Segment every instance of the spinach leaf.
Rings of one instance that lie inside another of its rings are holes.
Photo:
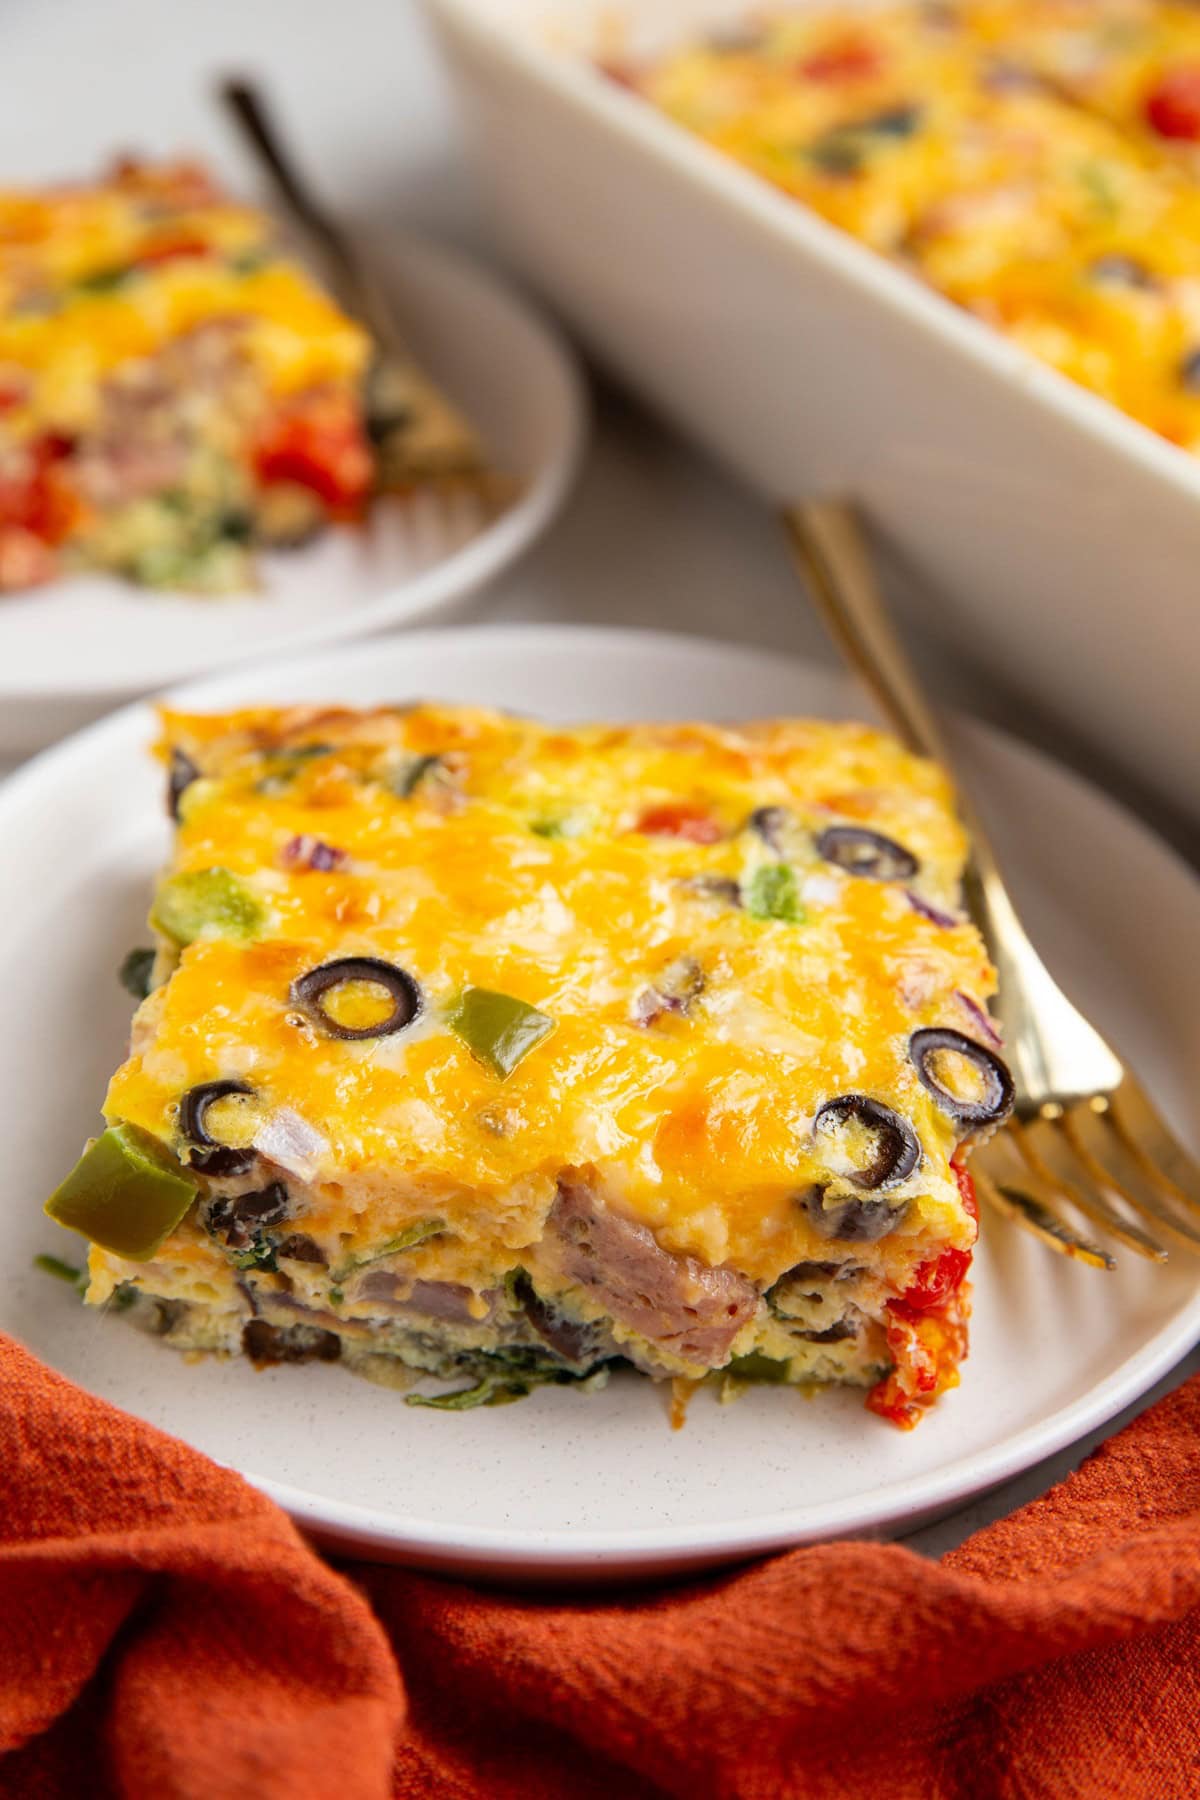
[[[133,265],[122,265],[99,269],[76,279],[72,284],[73,291],[78,294],[95,295],[114,291],[123,286],[136,272]]]
[[[40,1254],[33,1257],[33,1266],[41,1272],[71,1285],[81,1294],[87,1289],[89,1278],[86,1268],[78,1268],[52,1255]]]
[[[389,1256],[413,1249],[445,1229],[445,1221],[437,1217],[430,1217],[416,1222],[398,1234],[378,1245],[368,1252],[348,1258],[332,1271],[332,1281],[341,1282],[356,1270]]]
[[[258,1269],[275,1273],[277,1269],[276,1255],[277,1245],[276,1240],[259,1230],[253,1234],[250,1246],[233,1257],[234,1264],[240,1271]]]
[[[423,781],[439,777],[444,771],[444,761],[439,755],[423,755],[408,760],[389,776],[386,784],[392,793],[401,798],[411,798]]]
[[[130,950],[121,963],[118,974],[122,986],[139,1001],[145,999],[153,989],[152,973],[157,951],[147,947],[137,947]]]
[[[754,1351],[735,1358],[719,1373],[745,1382],[766,1383],[786,1383],[789,1375],[789,1363],[769,1357],[760,1352]]]
[[[406,1404],[444,1411],[468,1411],[480,1407],[508,1404],[527,1396],[532,1386],[519,1378],[507,1377],[498,1372],[484,1375],[472,1386],[446,1394],[429,1396],[414,1394],[406,1396]]]
[[[472,1410],[478,1407],[508,1404],[525,1397],[541,1385],[566,1385],[587,1380],[598,1372],[595,1367],[580,1375],[566,1368],[550,1354],[531,1346],[512,1346],[490,1351],[479,1351],[464,1359],[464,1372],[477,1376],[474,1385],[447,1394],[430,1396],[415,1394],[406,1396],[406,1404],[448,1411]]]

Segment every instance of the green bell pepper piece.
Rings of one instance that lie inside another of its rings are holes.
[[[555,1030],[555,1021],[534,1007],[512,996],[480,988],[470,987],[464,990],[447,1016],[450,1027],[476,1058],[485,1063],[502,1080],[511,1074],[524,1057]]]
[[[789,1362],[768,1357],[760,1352],[752,1351],[744,1355],[733,1358],[720,1373],[748,1382],[769,1383],[782,1383],[788,1380],[790,1369]]]
[[[212,935],[234,938],[249,938],[261,930],[265,917],[263,908],[241,881],[225,868],[216,867],[180,873],[167,878],[159,886],[150,915],[150,925],[181,946],[187,946],[208,930]]]
[[[397,1235],[385,1241],[373,1249],[361,1255],[352,1256],[332,1271],[332,1281],[341,1282],[358,1269],[391,1255],[413,1249],[445,1229],[445,1223],[441,1218],[431,1217],[414,1223]]]
[[[319,741],[266,753],[261,760],[265,772],[255,784],[256,791],[269,795],[285,794],[308,763],[316,758],[330,754],[332,745]]]
[[[111,1126],[89,1144],[76,1166],[45,1203],[46,1215],[112,1252],[135,1261],[149,1261],[183,1218],[200,1190],[181,1165],[155,1137],[135,1125],[123,1122]]]
[[[806,914],[798,892],[794,874],[786,863],[765,864],[755,870],[745,887],[743,897],[745,909],[748,915],[757,920],[775,920],[795,924],[804,923]]]

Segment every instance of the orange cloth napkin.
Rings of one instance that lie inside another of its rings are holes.
[[[0,1796],[178,1800],[548,1800],[970,1800],[993,1795],[1022,1800],[1180,1800],[1200,1795],[1200,1377],[1145,1413],[1053,1492],[934,1565],[899,1546],[857,1543],[814,1547],[685,1586],[586,1598],[542,1598],[485,1592],[397,1569],[323,1562],[273,1504],[199,1454],[78,1390],[0,1337]]]

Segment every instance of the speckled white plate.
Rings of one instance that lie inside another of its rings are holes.
[[[574,361],[558,333],[492,275],[460,254],[405,236],[389,235],[372,241],[372,259],[397,296],[401,316],[419,357],[478,428],[497,467],[517,478],[513,498],[483,529],[462,509],[446,515],[422,497],[381,502],[363,527],[336,527],[301,549],[263,556],[261,591],[215,599],[147,590],[105,575],[83,575],[0,600],[0,752],[24,751],[45,744],[138,695],[248,660],[279,659],[315,645],[390,628],[464,598],[494,577],[537,537],[555,514],[577,467],[584,434],[585,403]]]
[[[1,987],[9,1020],[0,1101],[5,1170],[0,1325],[68,1376],[237,1468],[321,1536],[380,1556],[496,1576],[591,1579],[709,1565],[822,1536],[902,1530],[1006,1479],[1103,1422],[1147,1388],[1200,1336],[1199,1265],[1181,1256],[1159,1271],[1126,1256],[1112,1276],[1068,1265],[1010,1227],[992,1221],[980,1257],[972,1352],[961,1384],[913,1434],[901,1434],[864,1411],[860,1394],[835,1391],[813,1399],[764,1388],[727,1407],[701,1392],[682,1432],[669,1429],[664,1392],[638,1377],[616,1377],[601,1394],[543,1389],[516,1406],[457,1415],[428,1412],[327,1365],[256,1372],[241,1363],[190,1363],[111,1318],[83,1311],[69,1289],[31,1270],[39,1250],[79,1259],[80,1242],[45,1221],[39,1207],[94,1125],[108,1075],[122,1054],[130,1007],[114,976],[124,950],[142,939],[149,881],[166,845],[159,776],[143,757],[152,718],[136,705],[45,755],[0,790]],[[1034,934],[1068,988],[1138,1065],[1182,1136],[1200,1149],[1200,967],[1195,952],[1200,887],[1166,849],[1092,789],[1014,743],[972,727],[956,731]],[[835,676],[786,658],[669,636],[537,626],[407,634],[265,671],[242,671],[185,690],[193,706],[303,699],[365,702],[421,696],[489,702],[566,719],[854,712],[854,699]]]

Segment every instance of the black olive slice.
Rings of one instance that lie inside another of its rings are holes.
[[[190,758],[180,749],[172,748],[168,767],[167,808],[170,817],[174,820],[179,820],[179,803],[184,792],[193,782],[200,778],[200,770]]]
[[[839,1129],[853,1119],[876,1134],[878,1153],[867,1167],[847,1176],[854,1186],[867,1190],[878,1190],[893,1187],[905,1180],[917,1166],[921,1153],[916,1133],[908,1122],[891,1108],[865,1095],[847,1094],[827,1101],[818,1109],[812,1130],[816,1136]]]
[[[308,1235],[303,1233],[292,1233],[279,1242],[276,1248],[276,1255],[282,1259],[327,1266],[327,1257],[320,1245]]]
[[[338,1360],[341,1353],[341,1342],[337,1335],[324,1329],[301,1324],[285,1327],[277,1326],[257,1318],[247,1322],[243,1328],[242,1339],[243,1353],[257,1366],[283,1363]]]
[[[1013,1079],[1005,1062],[992,1050],[951,1027],[921,1028],[910,1039],[909,1054],[918,1077],[940,1107],[961,1126],[974,1127],[999,1121],[1011,1111],[1014,1095]],[[983,1082],[983,1093],[980,1099],[971,1101],[954,1094],[937,1076],[934,1060],[940,1051],[961,1056],[970,1063]]]
[[[205,1223],[210,1234],[222,1238],[230,1248],[241,1250],[250,1247],[255,1234],[280,1223],[288,1216],[290,1201],[285,1185],[277,1182],[262,1190],[230,1197],[219,1197],[209,1206]]]
[[[197,1085],[183,1095],[180,1105],[180,1127],[183,1135],[193,1147],[190,1153],[190,1166],[206,1174],[225,1177],[244,1173],[255,1163],[256,1153],[252,1147],[241,1148],[222,1144],[211,1136],[205,1124],[206,1114],[213,1103],[230,1095],[252,1095],[255,1091],[248,1083],[237,1079],[227,1079]]]
[[[365,1040],[392,1034],[409,1025],[422,1009],[421,991],[411,976],[397,966],[381,959],[368,957],[345,957],[325,963],[297,978],[289,990],[291,1001],[302,1008],[330,1036],[345,1040]],[[352,982],[364,982],[384,988],[394,1000],[392,1011],[378,1023],[355,1027],[341,1025],[325,1008],[324,999],[332,990]]]
[[[821,1236],[831,1241],[850,1243],[874,1242],[887,1235],[897,1224],[906,1210],[907,1201],[895,1208],[883,1199],[866,1199],[848,1198],[827,1207],[824,1202],[825,1185],[815,1183],[800,1199],[811,1223]]]
[[[888,837],[864,827],[842,825],[828,827],[816,839],[816,849],[822,858],[854,875],[882,881],[909,880],[918,872],[918,860],[903,846]]]

